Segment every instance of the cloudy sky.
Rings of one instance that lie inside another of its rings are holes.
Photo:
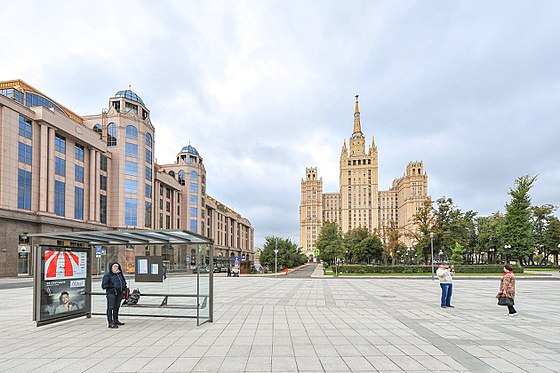
[[[354,95],[359,94],[363,132],[370,141],[373,136],[378,147],[380,190],[389,189],[393,179],[402,176],[409,161],[424,160],[432,197],[450,196],[462,210],[474,210],[484,216],[503,209],[515,179],[523,174],[539,175],[531,194],[533,204],[560,204],[560,21],[560,3],[553,1],[268,1],[97,1],[93,2],[0,0],[0,80],[21,79],[81,115],[94,114],[108,106],[108,98],[130,85],[149,107],[156,130],[156,158],[159,163],[171,163],[182,146],[192,143],[205,160],[208,193],[252,220],[257,247],[269,234],[299,240],[300,183],[306,167],[317,166],[326,192],[338,192],[338,162],[343,142],[353,131]]]

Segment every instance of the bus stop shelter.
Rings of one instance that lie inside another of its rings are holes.
[[[197,325],[213,321],[213,240],[185,230],[114,230],[109,231],[58,232],[29,234],[30,245],[33,249],[34,277],[34,299],[33,318],[39,326],[83,316],[104,315],[105,293],[92,290],[92,286],[101,280],[100,275],[106,271],[101,264],[101,257],[105,255],[103,263],[114,260],[120,263],[129,288],[138,287],[142,296],[136,305],[123,305],[120,315],[132,316],[197,318]],[[94,266],[98,277],[93,276]]]

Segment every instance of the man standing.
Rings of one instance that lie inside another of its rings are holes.
[[[452,275],[448,267],[444,263],[440,263],[436,272],[439,279],[442,291],[441,300],[441,308],[455,308],[450,303],[452,294],[452,290],[453,284]]]

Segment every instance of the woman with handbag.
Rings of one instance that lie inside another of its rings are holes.
[[[514,307],[515,289],[515,278],[513,272],[513,268],[510,264],[506,264],[503,269],[504,274],[500,282],[500,290],[496,297],[499,305],[506,305],[508,308],[508,316],[516,316],[517,312]]]

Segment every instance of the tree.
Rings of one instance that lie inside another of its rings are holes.
[[[361,242],[370,237],[369,230],[365,227],[358,227],[349,231],[344,237],[342,242],[344,251],[344,257],[346,261],[351,263],[357,260],[356,257],[360,255],[359,249]]]
[[[460,243],[456,242],[452,250],[451,258],[450,259],[452,264],[458,265],[459,264],[463,264],[464,258],[465,249],[464,248]]]
[[[381,239],[377,236],[369,236],[360,242],[355,250],[355,258],[357,262],[362,263],[370,263],[374,260],[378,262],[381,260],[383,252],[383,245]]]
[[[343,251],[342,244],[342,239],[336,223],[328,222],[324,224],[316,241],[316,246],[320,253],[320,259],[331,264],[334,262],[334,258],[340,257]]]
[[[497,262],[496,257],[499,250],[502,245],[500,237],[500,227],[504,216],[497,212],[492,215],[484,217],[477,217],[475,220],[475,224],[477,235],[476,253],[479,257],[474,261],[477,263],[482,263],[481,253],[485,252],[488,253],[488,263],[493,264]]]
[[[432,202],[426,199],[423,205],[414,216],[413,220],[418,232],[416,235],[411,232],[407,232],[407,235],[413,238],[416,242],[415,248],[416,256],[424,261],[424,263],[429,263],[431,251],[430,233],[434,224]]]
[[[556,209],[556,206],[550,204],[546,204],[542,206],[533,206],[531,209],[531,213],[533,229],[533,235],[535,248],[538,250],[540,255],[542,255],[542,259],[541,263],[547,264],[548,260],[548,246],[546,236],[546,231],[551,220],[554,216],[553,214]],[[530,260],[534,265],[531,254]]]
[[[558,265],[558,258],[560,251],[560,221],[557,217],[552,217],[549,222],[549,223],[545,232],[545,244],[548,249],[548,253],[554,256],[554,265]]]
[[[274,268],[276,255],[275,256],[274,249],[278,248],[277,260],[278,268],[291,268],[305,263],[307,259],[300,251],[297,245],[289,239],[281,239],[283,238],[269,236],[265,238],[265,242],[260,256],[260,260],[262,264],[270,268]]]
[[[524,265],[525,261],[533,252],[534,245],[531,216],[531,200],[529,194],[531,188],[536,180],[536,176],[523,175],[515,180],[516,187],[512,189],[508,193],[511,197],[510,203],[506,204],[506,210],[500,235],[504,245],[503,252],[508,259],[511,255],[519,260],[520,265]]]

